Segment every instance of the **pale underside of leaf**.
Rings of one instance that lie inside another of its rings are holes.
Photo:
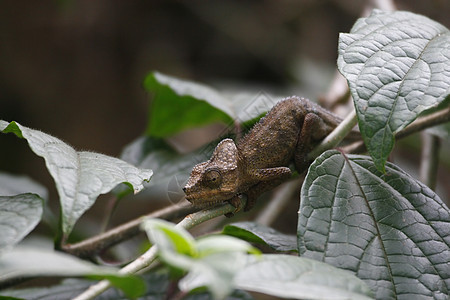
[[[17,126],[22,136],[27,140],[30,147],[37,155],[44,158],[47,168],[55,181],[62,208],[62,221],[63,232],[67,235],[71,232],[76,222],[83,213],[92,206],[99,195],[108,192],[117,185],[124,182],[130,184],[133,188],[135,193],[139,192],[143,187],[142,181],[148,181],[152,175],[152,170],[139,169],[119,159],[107,156],[102,154],[90,152],[78,152],[70,146],[59,139],[40,131],[28,128],[12,121],[7,128]],[[2,121],[2,131],[6,122]]]
[[[0,259],[0,286],[5,285],[18,279],[38,277],[64,277],[87,276],[98,279],[102,278],[106,278],[123,290],[126,294],[137,296],[144,291],[143,281],[133,276],[119,274],[115,268],[102,267],[61,252],[57,252],[51,249],[51,243],[41,247],[19,245],[12,251],[3,255]]]
[[[376,169],[371,159],[364,156],[350,156],[346,159],[338,151],[328,151],[316,160],[312,165],[302,188],[298,230],[299,253],[303,256],[326,262],[338,267],[350,270],[369,284],[376,293],[377,298],[388,299],[407,297],[433,297],[444,300],[450,289],[450,271],[448,259],[450,255],[450,211],[434,192],[392,164],[387,165],[387,174],[383,175]]]
[[[101,267],[64,253],[45,248],[29,246],[19,246],[12,251],[3,255],[0,259],[0,283],[16,278],[40,276],[78,276],[90,274],[114,274],[117,270],[110,268]]]
[[[46,187],[26,176],[12,174],[0,172],[0,196],[12,196],[24,193],[31,193],[39,195],[43,199],[48,199],[48,191]]]
[[[371,299],[371,292],[368,286],[359,279],[348,272],[323,263],[300,257],[285,255],[265,255],[261,258],[256,260],[241,270],[234,280],[237,287],[246,290],[260,292],[270,295],[286,298],[303,299]]]
[[[361,132],[377,166],[381,170],[394,144],[394,135],[418,117],[423,112],[441,104],[450,92],[450,33],[448,29],[436,22],[422,16],[406,12],[383,12],[376,10],[367,18],[359,19],[354,26],[349,34],[340,34],[338,66],[340,71],[348,80],[357,112]]]
[[[21,194],[14,196],[0,196],[0,253],[11,248],[19,242],[38,224],[41,219],[43,211],[43,200],[38,195],[32,194]]]

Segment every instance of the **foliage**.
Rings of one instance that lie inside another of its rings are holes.
[[[48,241],[41,243],[22,241],[45,216],[47,191],[39,185],[6,175],[0,176],[0,286],[5,287],[25,278],[38,277],[84,277],[92,279],[106,279],[124,292],[127,297],[150,297],[163,298],[173,296],[174,282],[178,282],[179,294],[187,299],[198,299],[211,294],[213,298],[252,299],[246,291],[257,292],[279,297],[302,299],[390,299],[427,297],[445,300],[450,291],[450,211],[435,192],[393,164],[385,162],[394,145],[395,135],[421,115],[447,107],[450,93],[450,34],[447,28],[425,17],[405,12],[387,12],[374,11],[371,16],[358,20],[349,34],[340,34],[338,68],[347,79],[354,102],[360,130],[370,156],[347,154],[333,150],[324,152],[311,165],[302,186],[296,236],[282,234],[275,229],[252,222],[237,222],[225,226],[221,234],[207,235],[197,239],[181,226],[157,219],[142,219],[141,226],[154,246],[140,257],[156,252],[164,267],[150,265],[142,279],[131,275],[149,266],[143,265],[131,272],[97,265],[82,259],[50,249]],[[119,196],[124,195],[122,188],[113,190],[121,182],[136,192],[140,191],[155,172],[155,178],[147,186],[164,185],[175,176],[185,179],[193,165],[208,157],[214,143],[188,154],[179,154],[163,140],[186,129],[220,122],[244,127],[254,122],[272,106],[270,101],[228,94],[204,85],[153,72],[144,80],[144,87],[154,95],[146,135],[126,147],[121,159],[91,152],[77,151],[57,138],[14,122],[0,121],[0,130],[26,140],[33,152],[44,159],[48,170],[55,182],[61,207],[59,232],[55,238],[57,248],[64,250],[69,236],[78,220],[94,203],[99,195],[113,191]],[[89,284],[83,279],[70,279],[48,288],[14,289],[0,291],[4,297],[28,298],[37,294],[42,298],[62,297],[70,298],[87,289]],[[104,294],[105,299],[123,297],[120,291],[111,290]],[[248,242],[273,250],[274,254],[263,254]],[[438,130],[448,136],[448,127],[443,126]]]
[[[58,191],[61,205],[62,231],[64,237],[68,237],[76,222],[83,213],[92,206],[98,196],[108,192],[119,183],[127,183],[137,194],[143,187],[142,182],[150,180],[152,170],[141,170],[118,159],[97,153],[89,152],[78,152],[61,140],[37,130],[31,129],[14,122],[6,122],[0,119],[0,129],[5,133],[14,133],[19,137],[27,140],[31,149],[38,155],[44,158],[48,169],[54,180]]]
[[[342,74],[347,78],[354,101],[359,121],[359,127],[369,151],[378,169],[384,170],[384,165],[394,145],[394,135],[413,121],[421,114],[436,107],[443,102],[450,93],[450,31],[445,27],[423,16],[407,12],[389,13],[375,10],[370,17],[361,19],[356,22],[350,33],[340,35],[338,67]]]
[[[376,289],[376,295],[379,300],[394,297],[429,297],[444,298],[450,285],[448,262],[450,256],[449,239],[449,231],[450,211],[435,193],[394,165],[387,163],[386,174],[379,172],[369,157],[357,155],[349,155],[345,157],[335,150],[324,152],[313,164],[302,187],[302,198],[298,226],[298,248],[301,256],[320,260],[353,272]]]

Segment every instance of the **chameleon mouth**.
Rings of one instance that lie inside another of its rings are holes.
[[[196,208],[200,208],[201,209],[206,208],[210,208],[216,206],[217,206],[226,202],[226,200],[222,200],[204,201],[198,202],[189,200],[190,199],[185,199],[187,200]]]
[[[185,199],[191,203],[194,207],[199,208],[208,208],[222,204],[226,202],[241,194],[237,193],[230,196],[225,197],[218,199],[212,199],[209,197],[197,197],[194,195],[185,196]]]

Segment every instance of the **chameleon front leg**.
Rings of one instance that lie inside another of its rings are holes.
[[[301,174],[305,170],[307,169],[310,163],[307,159],[308,154],[318,142],[324,138],[328,134],[330,130],[327,130],[327,126],[323,120],[317,114],[313,113],[309,113],[305,115],[303,124],[298,138],[294,156],[294,160],[297,171]]]
[[[228,202],[233,206],[236,208],[233,212],[227,213],[224,215],[228,218],[233,217],[235,213],[239,212],[241,209],[241,197],[247,197],[246,195],[240,194],[226,201]]]
[[[249,188],[245,193],[247,196],[247,203],[243,211],[249,211],[255,204],[258,197],[263,193],[272,189],[285,181],[290,178],[292,173],[289,168],[285,167],[277,167],[275,168],[257,169],[251,173],[251,177],[256,183]]]
[[[227,218],[232,216],[241,209],[240,204],[240,197],[247,197],[247,202],[244,211],[250,210],[255,204],[258,197],[263,193],[272,189],[286,180],[291,177],[291,172],[289,168],[285,167],[278,167],[274,168],[269,168],[252,170],[247,174],[249,181],[253,183],[239,195],[234,196],[233,198],[228,200],[229,203],[233,205],[237,209],[232,213],[226,214]]]

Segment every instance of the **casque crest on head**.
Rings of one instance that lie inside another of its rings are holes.
[[[224,139],[217,145],[212,155],[210,160],[207,162],[211,165],[220,165],[224,169],[233,169],[237,168],[238,155],[238,151],[236,146],[233,140],[229,139]]]

